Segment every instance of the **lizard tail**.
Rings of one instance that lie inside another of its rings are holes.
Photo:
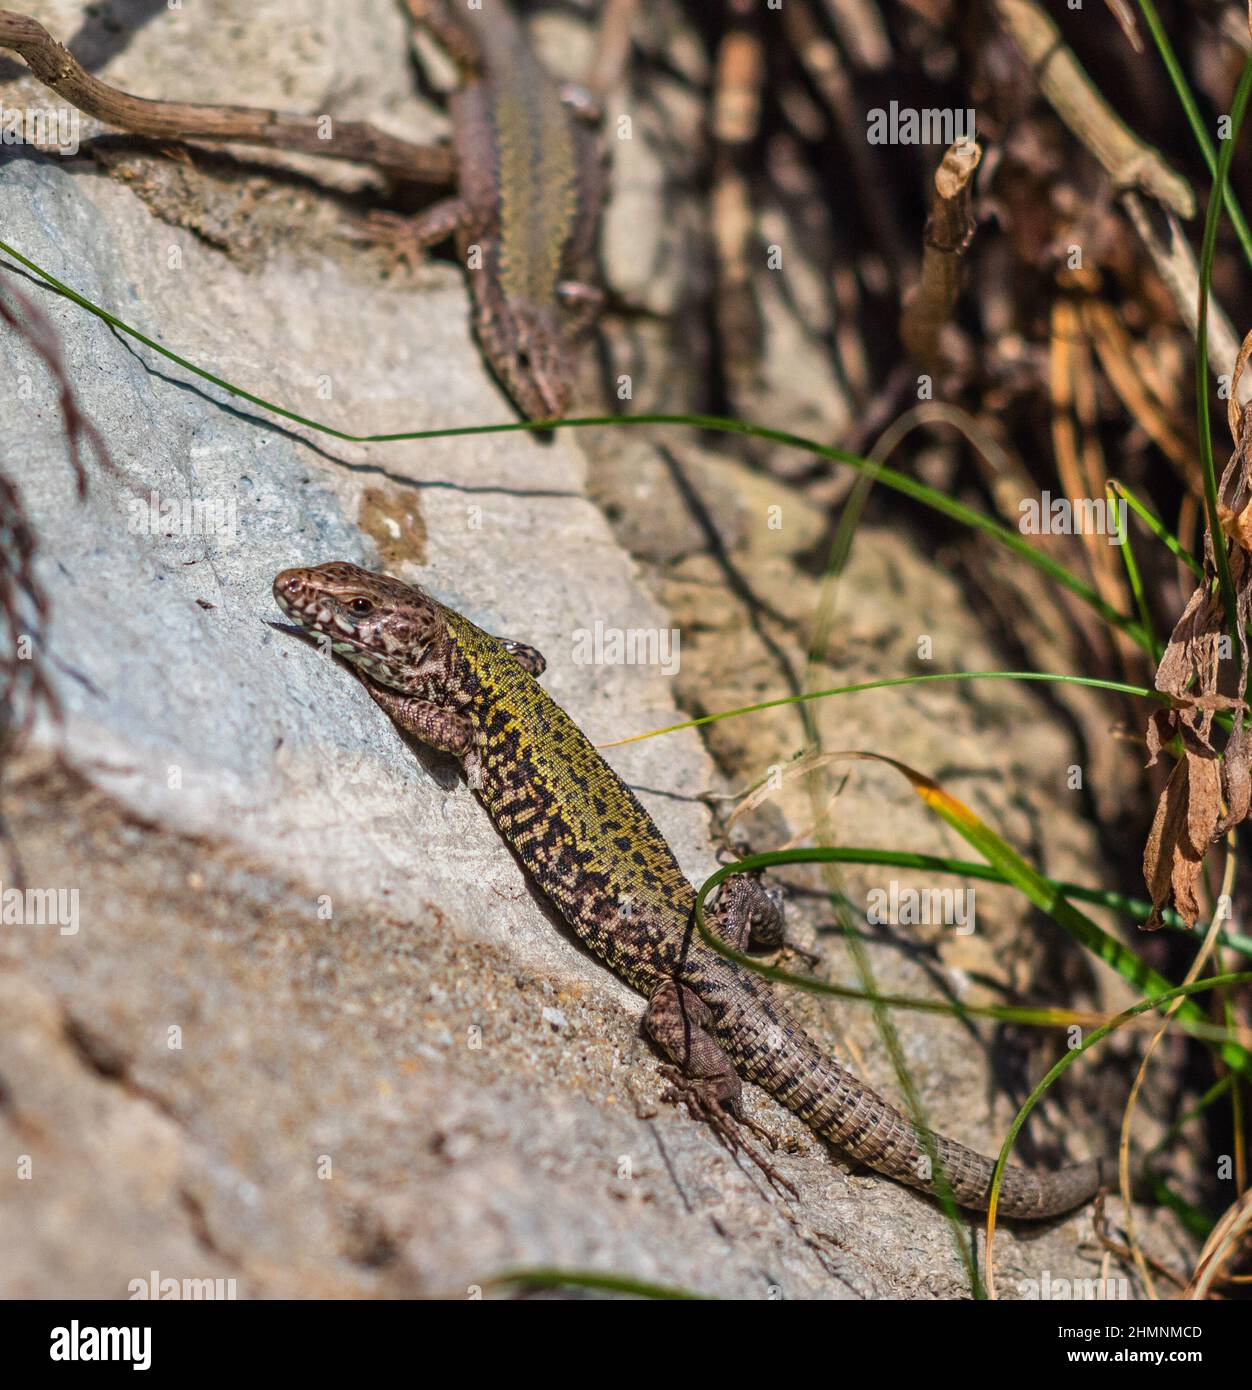
[[[731,1017],[723,1036],[732,1039],[741,1075],[769,1092],[839,1150],[880,1173],[934,1195],[938,1193],[931,1156],[909,1119],[856,1077],[842,1068],[792,1019],[758,988],[747,987],[760,1003],[750,1016]],[[1084,1204],[1104,1185],[1110,1173],[1105,1161],[1097,1159],[1048,1173],[1005,1167],[997,1209],[1004,1217],[1039,1220],[1049,1218]],[[944,1136],[932,1135],[933,1151],[958,1205],[983,1210],[987,1207],[995,1164],[992,1160]]]
[[[883,1100],[877,1093],[826,1057],[830,1087],[824,1100],[834,1113],[824,1124],[816,1114],[813,1128],[845,1153],[877,1171],[932,1194],[937,1192],[930,1155],[907,1117]],[[1043,1173],[1007,1166],[1001,1184],[997,1210],[1005,1217],[1032,1220],[1048,1219],[1086,1203],[1106,1181],[1105,1161],[1098,1159]],[[995,1161],[944,1136],[932,1135],[935,1154],[957,1204],[981,1210],[987,1209]]]

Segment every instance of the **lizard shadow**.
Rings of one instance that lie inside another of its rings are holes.
[[[533,878],[524,861],[513,845],[493,827],[493,832],[498,842],[508,853],[519,869],[528,896],[554,930],[584,958],[595,966],[607,982],[617,983],[617,978],[609,968],[575,933]],[[397,729],[396,732],[422,769],[442,792],[449,793],[469,784],[456,757],[425,745],[413,736]],[[640,1000],[639,1030],[642,1036],[643,997],[637,996]],[[489,820],[488,813],[480,806],[483,816]]]

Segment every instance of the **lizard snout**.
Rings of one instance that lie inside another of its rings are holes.
[[[297,568],[292,568],[280,572],[274,579],[272,588],[275,601],[286,611],[300,608],[307,592],[307,571]]]

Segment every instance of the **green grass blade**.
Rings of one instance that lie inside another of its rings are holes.
[[[1144,1012],[1157,1009],[1177,998],[1185,997],[1190,1004],[1190,996],[1221,986],[1252,982],[1252,971],[1209,977],[1144,998],[1092,1032],[1054,1064],[1032,1091],[1011,1124],[997,1160],[991,1191],[991,1204],[988,1216],[989,1224],[993,1221],[1004,1171],[1017,1136],[1034,1107],[1060,1075],[1082,1055],[1105,1037]]]
[[[833,862],[881,865],[952,874],[956,876],[1003,884],[1011,882],[1003,872],[991,864],[909,851],[899,851],[856,846],[823,847],[823,851]],[[1112,890],[1097,889],[1050,878],[1046,880],[1060,895],[1109,909],[1136,920],[1145,920],[1151,911],[1151,904],[1144,900]],[[1232,931],[1219,933],[1217,939],[1221,945],[1252,955],[1252,937]],[[1206,934],[1205,928],[1189,928],[1171,908],[1163,913],[1166,927],[1202,941]]]
[[[1187,566],[1199,581],[1205,577],[1203,569],[1199,562],[1146,506],[1121,482],[1114,480],[1109,484],[1131,507],[1157,539],[1163,543],[1175,557]]]
[[[967,680],[1001,680],[1076,684],[1146,698],[1168,706],[1169,697],[1155,690],[1122,682],[1059,673],[983,671],[927,674],[890,678],[780,697],[702,716],[598,745],[599,748],[611,748],[729,719],[794,704],[904,685]]]
[[[703,1300],[712,1297],[677,1286],[670,1286],[618,1275],[586,1270],[564,1269],[553,1265],[510,1269],[480,1281],[483,1288],[508,1286],[521,1287],[558,1288],[565,1287],[618,1293],[649,1300],[676,1301]]]
[[[1070,1026],[1075,1011],[1033,1006],[990,1005],[978,1006],[861,990],[775,967],[743,952],[736,951],[711,932],[705,920],[704,903],[711,892],[727,878],[737,873],[788,864],[830,862],[843,852],[834,846],[758,853],[718,869],[704,881],[697,892],[695,925],[703,940],[726,958],[776,983],[825,996],[914,1011],[965,1018],[980,1018],[1045,1027]],[[1227,1030],[1211,1024],[1203,1012],[1189,1002],[1180,1009],[1173,1022],[1190,1035],[1222,1044],[1222,1054],[1234,1069],[1252,1078],[1252,1056],[1230,1039]],[[1091,931],[1098,934],[1096,945],[1108,942],[1107,954],[1101,956],[1124,978],[1140,987],[1160,991],[1172,988],[1172,983],[1090,922]]]
[[[1140,10],[1183,108],[1188,124],[1199,147],[1211,175],[1216,174],[1217,160],[1214,146],[1197,103],[1163,27],[1152,0],[1138,0]],[[1252,235],[1233,190],[1227,185],[1224,191],[1225,207],[1248,262],[1252,266]]]
[[[1160,662],[1161,645],[1157,637],[1128,530],[1116,508],[1116,494],[1111,484],[1106,487],[1106,498],[1117,520],[1118,547],[1126,572],[1129,585],[1139,614],[1141,626],[1148,637],[1150,654],[1154,662]]]

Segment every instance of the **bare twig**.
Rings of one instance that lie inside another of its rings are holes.
[[[1138,29],[1136,15],[1128,0],[1106,0],[1106,4],[1136,54],[1144,52],[1144,43]]]
[[[851,77],[839,47],[831,40],[808,0],[793,0],[781,9],[782,28],[795,54],[834,120],[844,139],[844,152],[849,164],[849,177],[855,187],[874,188],[882,177],[866,139],[865,111],[858,101]],[[884,255],[895,266],[903,265],[909,260],[909,250],[888,206],[878,199],[867,199],[862,210],[872,222],[872,230]]]
[[[1182,995],[1172,1002],[1144,1051],[1123,1111],[1118,1156],[1119,1187],[1125,1213],[1126,1235],[1135,1262],[1150,1298],[1156,1300],[1158,1296],[1145,1256],[1136,1234],[1133,1204],[1131,1200],[1130,1155],[1130,1125],[1139,1094],[1153,1054],[1183,1002]],[[1222,919],[1221,902],[1228,901],[1234,887],[1236,863],[1236,838],[1232,833],[1227,835],[1227,854],[1218,904],[1214,909],[1203,944],[1191,963],[1182,983],[1190,984],[1199,978],[1202,969],[1214,949]]]
[[[1168,209],[1160,209],[1157,217],[1136,191],[1128,190],[1122,194],[1121,202],[1142,240],[1184,323],[1193,336],[1196,330],[1199,295],[1199,270],[1193,253],[1174,214]],[[1212,374],[1218,378],[1231,373],[1239,351],[1239,341],[1228,317],[1210,291],[1208,319],[1208,357]],[[1239,385],[1238,402],[1245,404],[1252,400],[1252,377]],[[1156,223],[1163,218],[1165,225],[1164,235]]]
[[[1063,40],[1055,23],[1033,0],[994,0],[995,12],[1033,70],[1041,90],[1059,116],[1105,168],[1119,188],[1140,188],[1184,218],[1194,215],[1195,196],[1188,182],[1168,166],[1159,152],[1139,139],[1111,108]]]
[[[637,19],[638,0],[606,0],[598,20],[597,31],[597,45],[592,70],[585,85],[600,99],[616,89],[624,79],[629,59],[632,33]]]
[[[882,17],[874,0],[822,0],[841,43],[853,65],[864,70],[882,71],[889,67],[892,61],[891,43]]]
[[[1108,474],[1099,443],[1093,369],[1089,342],[1080,329],[1078,306],[1072,297],[1062,294],[1053,303],[1049,358],[1049,382],[1052,401],[1052,437],[1057,471],[1069,499],[1105,496]],[[1103,538],[1085,530],[1080,535],[1099,594],[1111,607],[1122,608],[1129,600],[1123,567]],[[1123,632],[1113,641],[1127,679],[1136,649]]]
[[[158,101],[137,97],[105,84],[86,71],[34,18],[0,9],[0,47],[19,53],[39,80],[90,117],[137,135],[170,139],[190,139],[262,145],[370,164],[399,179],[430,183],[449,183],[453,172],[452,153],[442,146],[421,146],[394,137],[363,121],[333,121],[327,116],[310,117],[257,108]]]
[[[744,152],[758,136],[765,60],[759,36],[747,25],[731,25],[718,47],[712,118],[714,140],[712,226],[718,273],[716,312],[725,373],[733,397],[748,389],[758,370],[763,334],[759,307],[754,293],[751,255],[755,226],[748,181],[742,166]]]
[[[1101,366],[1128,413],[1170,460],[1186,486],[1198,495],[1202,493],[1202,482],[1193,446],[1173,421],[1168,405],[1162,401],[1141,370],[1142,362],[1136,360],[1136,347],[1115,308],[1105,300],[1087,299],[1081,306],[1083,328],[1094,344]]]
[[[961,261],[974,233],[975,223],[970,209],[972,176],[982,156],[978,144],[962,138],[949,147],[934,177],[935,194],[924,234],[924,248],[920,283],[903,310],[900,333],[907,351],[925,367],[932,367],[939,360],[939,336],[943,325],[949,321],[959,290]]]
[[[1094,1232],[1104,1249],[1128,1263],[1132,1260],[1132,1252],[1129,1246],[1116,1240],[1109,1229],[1105,1200],[1105,1195],[1103,1191],[1096,1195],[1092,1216]],[[1185,1279],[1160,1261],[1144,1253],[1145,1262],[1159,1275],[1168,1280],[1181,1290],[1187,1285]]]
[[[1252,1188],[1229,1207],[1213,1228],[1197,1261],[1191,1280],[1183,1294],[1184,1298],[1197,1300],[1207,1298],[1213,1285],[1224,1282],[1227,1277],[1227,1266],[1246,1246],[1252,1226]]]

